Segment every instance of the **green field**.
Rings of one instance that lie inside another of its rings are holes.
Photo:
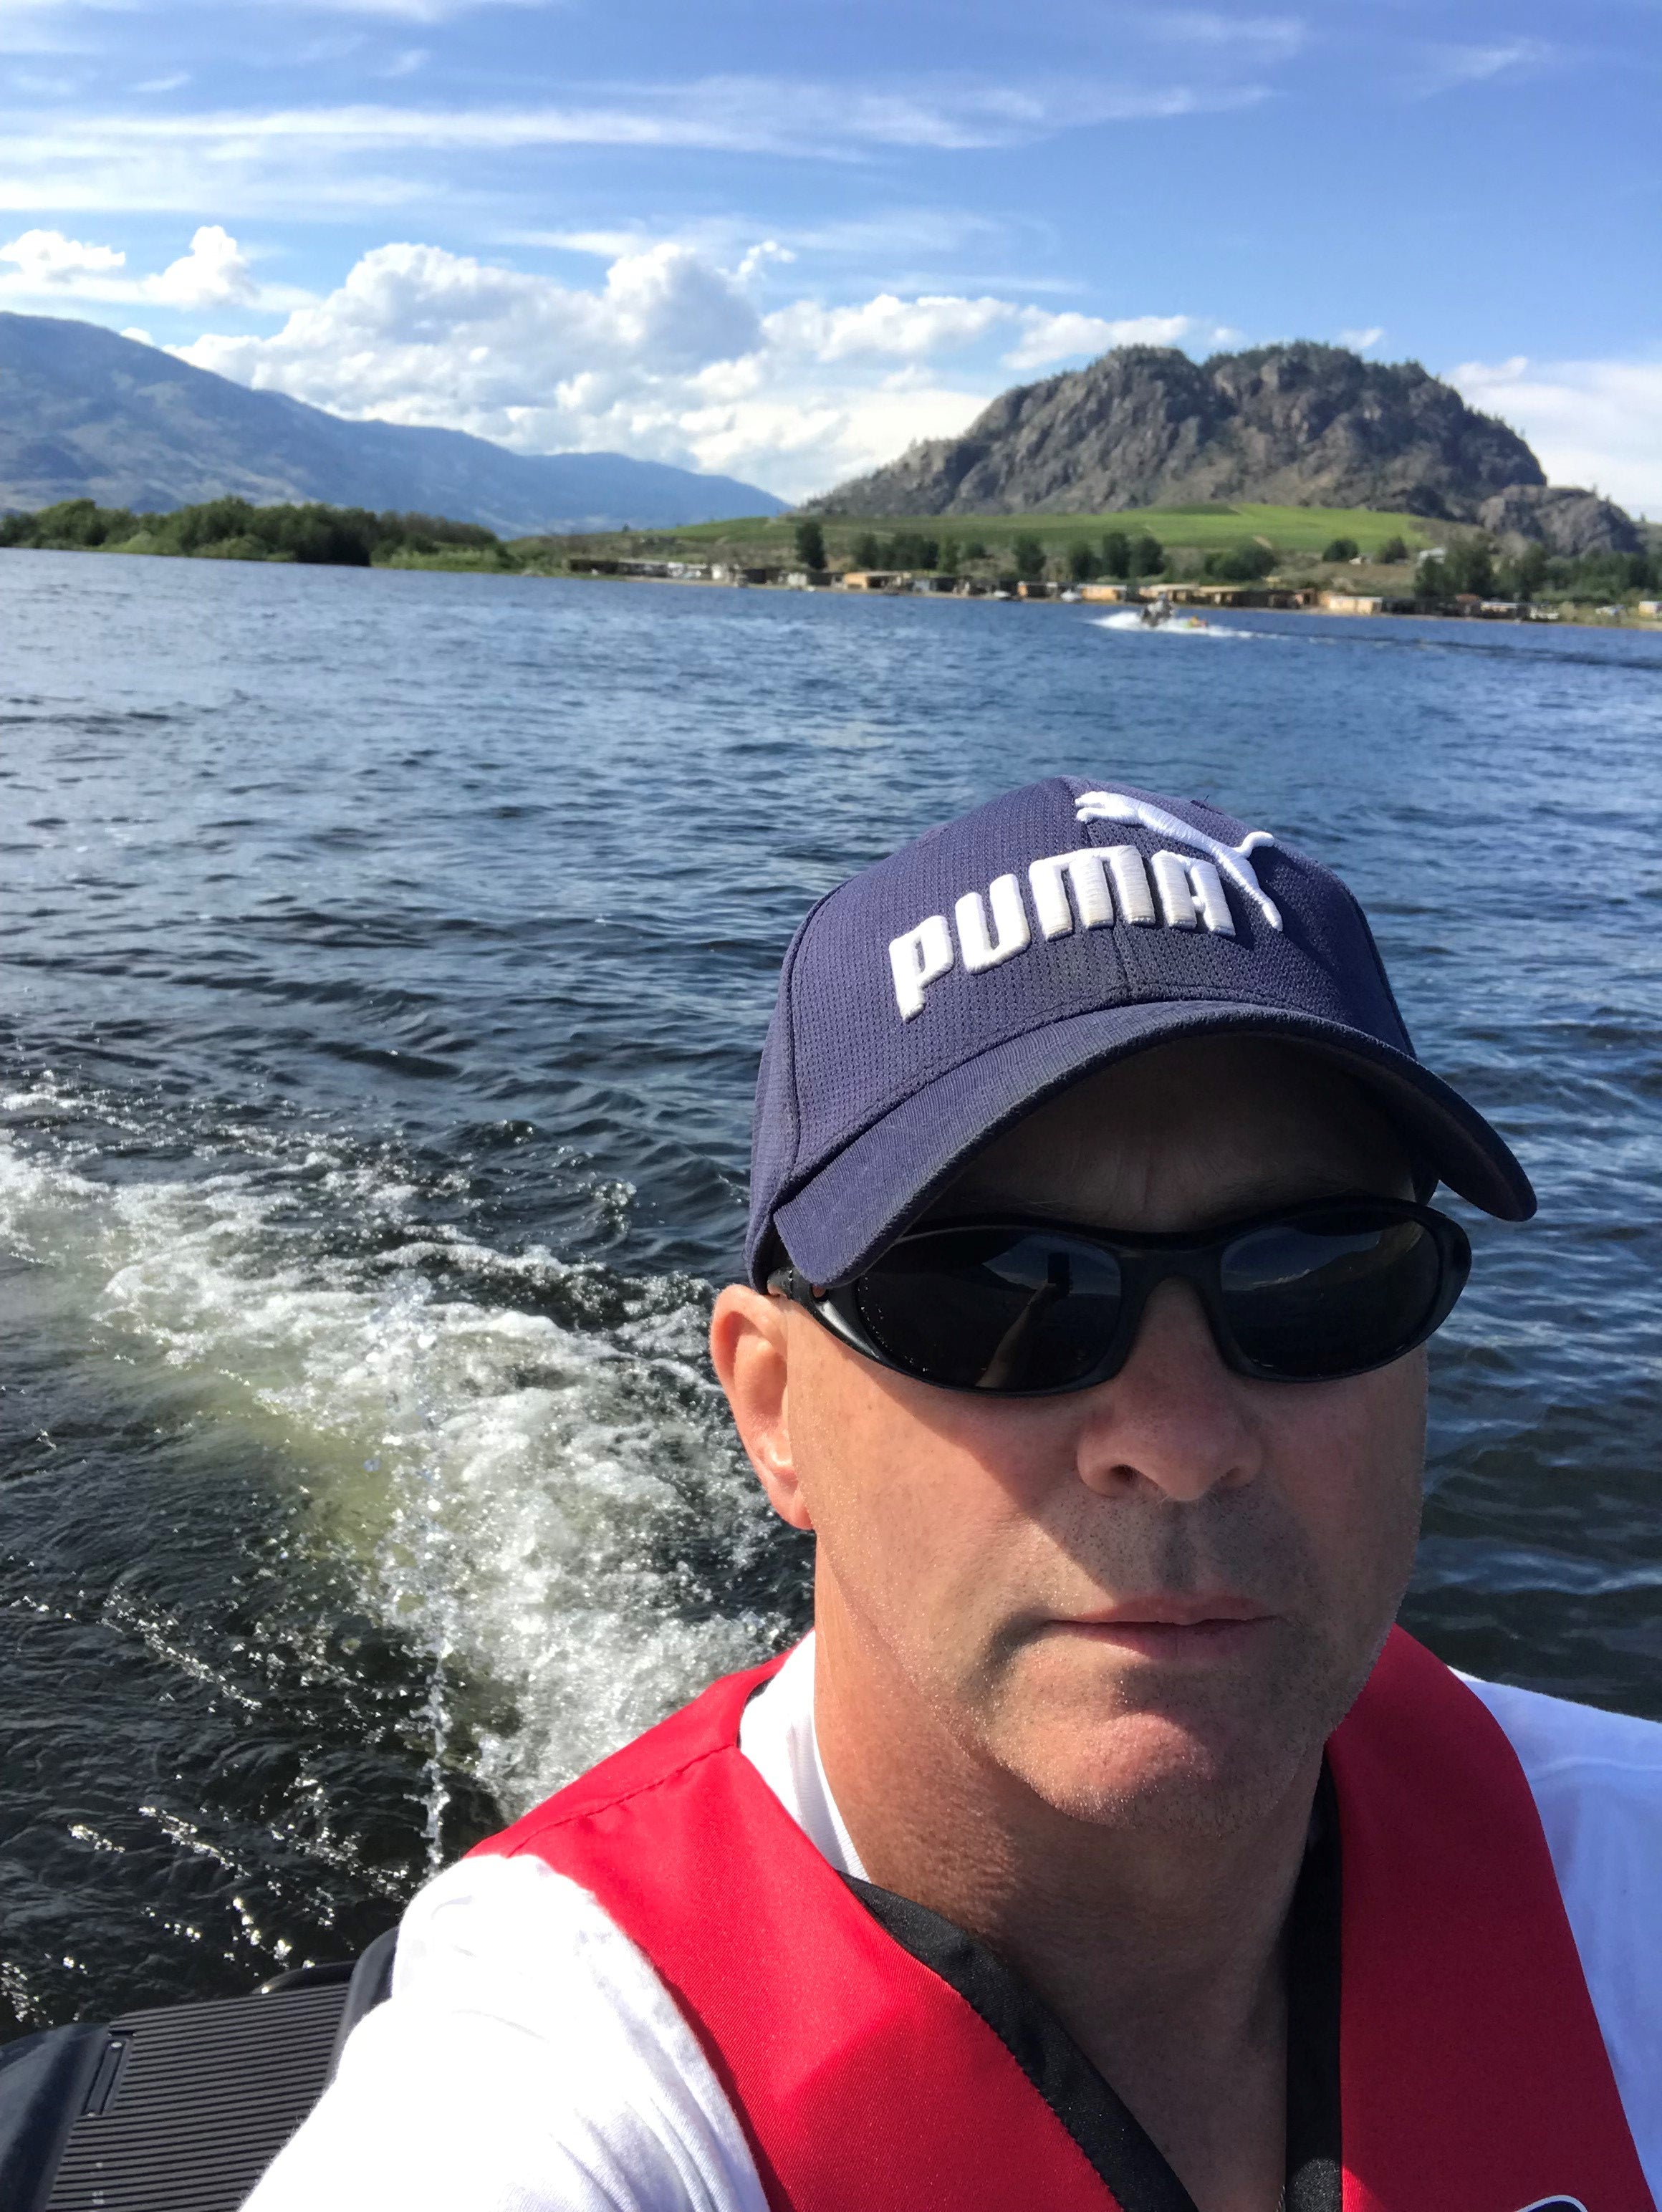
[[[0,545],[228,559],[558,574],[574,559],[640,556],[780,571],[799,562],[795,516],[754,517],[671,528],[521,538],[506,545],[487,527],[423,514],[337,508],[316,503],[258,506],[240,496],[228,496],[158,514],[98,507],[88,497],[62,501],[33,514],[0,514]],[[1347,580],[1361,581],[1387,539],[1399,538],[1397,566],[1403,568],[1435,527],[1407,514],[1348,509],[1216,503],[1088,514],[1035,514],[941,519],[821,518],[825,565],[837,571],[862,565],[944,570],[987,581],[1007,573],[1090,575],[1095,568],[1125,574],[1125,539],[1156,538],[1164,557],[1131,561],[1136,572],[1190,577],[1208,563],[1227,579],[1319,565],[1325,547],[1337,538],[1357,549],[1362,567],[1344,568]],[[1215,557],[1239,549],[1251,558],[1220,564]],[[1119,554],[1102,550],[1109,535],[1122,539]]]
[[[1146,531],[1166,545],[1209,550],[1225,548],[1249,538],[1266,539],[1280,550],[1317,555],[1335,538],[1351,537],[1365,556],[1398,535],[1413,546],[1433,542],[1427,520],[1403,513],[1245,504],[1129,510],[1103,515],[1036,515],[977,519],[963,526],[946,518],[927,526],[943,534],[975,534],[989,545],[1008,544],[1019,532],[1038,535],[1047,544],[1066,545],[1077,537],[1099,537],[1107,530]]]
[[[979,541],[993,554],[1007,553],[1017,535],[1035,535],[1050,553],[1063,553],[1078,538],[1097,540],[1108,531],[1147,532],[1168,547],[1210,551],[1260,538],[1286,553],[1317,557],[1334,538],[1353,538],[1364,556],[1397,536],[1414,548],[1433,542],[1437,526],[1408,514],[1242,503],[1128,510],[1100,514],[1049,514],[966,517],[821,518],[829,557],[834,566],[847,564],[855,539],[869,530],[882,534],[906,529],[965,544]],[[682,548],[689,557],[710,557],[717,549],[761,565],[794,559],[795,520],[782,516],[725,520],[667,530],[617,532],[552,542],[572,550],[667,554]]]

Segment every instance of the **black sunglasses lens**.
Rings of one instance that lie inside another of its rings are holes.
[[[1221,1286],[1225,1310],[1239,1350],[1263,1374],[1308,1381],[1358,1372],[1386,1364],[1420,1340],[1450,1306],[1448,1266],[1436,1237],[1420,1221],[1382,1217],[1367,1207],[1337,1206],[1330,1213],[1263,1227],[1244,1235],[1227,1246],[1221,1257]]]
[[[1066,1389],[1092,1372],[1114,1332],[1122,1304],[1119,1266],[1112,1255],[1065,1236],[1017,1230],[971,1227],[923,1232],[893,1246],[855,1285],[861,1319],[878,1348],[906,1371],[946,1388],[1020,1393]]]

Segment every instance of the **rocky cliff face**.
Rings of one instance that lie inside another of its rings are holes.
[[[1110,352],[1086,368],[1005,392],[959,438],[920,443],[892,465],[842,485],[809,505],[819,512],[879,516],[1108,511],[1135,507],[1239,501],[1403,510],[1435,518],[1474,521],[1483,501],[1515,486],[1543,487],[1544,473],[1526,443],[1499,421],[1478,413],[1416,363],[1376,364],[1342,349],[1300,342],[1193,362],[1178,350],[1133,346]]]
[[[1543,544],[1549,553],[1574,557],[1596,552],[1640,553],[1647,550],[1644,535],[1623,509],[1589,490],[1519,483],[1482,501],[1476,518],[1485,530],[1504,542],[1532,540]]]

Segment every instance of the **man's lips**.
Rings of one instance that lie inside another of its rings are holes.
[[[1234,1624],[1269,1619],[1269,1609],[1254,1601],[1227,1592],[1193,1594],[1154,1593],[1121,1600],[1113,1605],[1063,1619],[1062,1625],[1086,1627],[1111,1626],[1160,1626],[1190,1627],[1213,1624]]]
[[[1264,1606],[1228,1592],[1194,1595],[1154,1594],[1129,1599],[1084,1614],[1056,1618],[1045,1625],[1049,1632],[1108,1644],[1148,1657],[1172,1658],[1209,1652],[1220,1656],[1249,1644],[1274,1616]]]

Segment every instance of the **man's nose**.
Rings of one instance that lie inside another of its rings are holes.
[[[1235,1376],[1222,1364],[1200,1299],[1187,1284],[1168,1281],[1157,1286],[1149,1299],[1129,1360],[1118,1375],[1093,1391],[1077,1443],[1077,1471],[1088,1489],[1110,1496],[1146,1482],[1174,1503],[1194,1503],[1220,1486],[1239,1486],[1254,1479],[1263,1464],[1261,1439],[1243,1399],[1253,1385]]]

